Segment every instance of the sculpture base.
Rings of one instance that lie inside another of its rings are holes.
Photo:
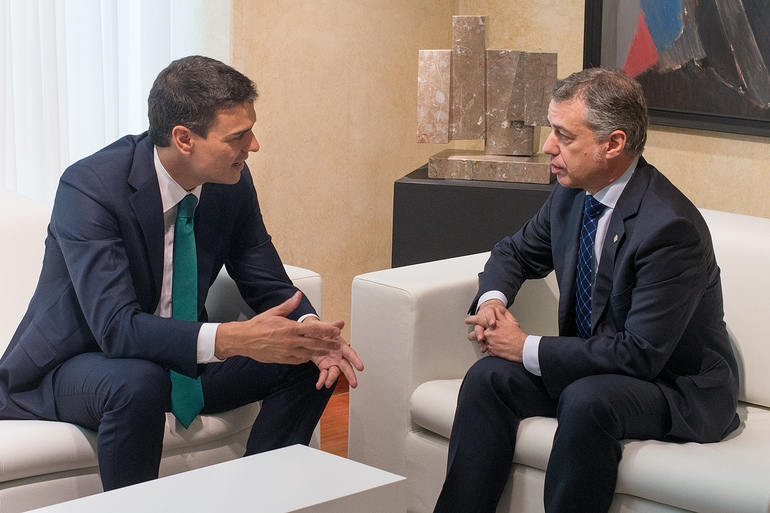
[[[445,150],[430,157],[428,165],[428,175],[432,178],[442,178],[476,180],[529,183],[550,184],[555,178],[550,169],[550,156],[545,154],[539,154],[529,157],[516,157],[510,156],[488,155],[482,151],[466,150]]]

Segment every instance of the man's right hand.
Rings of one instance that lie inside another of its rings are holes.
[[[485,336],[485,329],[494,328],[498,315],[497,311],[501,309],[505,310],[505,305],[499,299],[492,299],[486,301],[479,306],[477,313],[466,318],[465,323],[472,328],[468,336],[468,340],[477,342],[481,351],[486,352],[488,348]]]
[[[326,322],[301,323],[285,318],[300,305],[301,291],[297,293],[282,304],[261,313],[246,321],[223,323],[217,329],[215,349],[215,356],[223,361],[227,357],[239,355],[248,357],[260,362],[267,363],[300,364],[309,361],[312,357],[325,356],[340,349],[340,329],[335,324]]]
[[[521,328],[518,322],[506,308],[502,302],[496,299],[483,302],[476,315],[467,316],[465,323],[472,326],[468,336],[469,340],[477,343],[481,351],[496,356],[516,362],[521,362],[523,357],[523,347],[528,335]]]

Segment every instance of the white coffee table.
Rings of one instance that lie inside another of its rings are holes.
[[[405,478],[350,460],[301,445],[290,447],[242,458],[83,498],[35,510],[41,513],[132,513],[173,512],[196,513],[231,513],[248,512],[273,513],[296,512],[331,513],[404,513],[406,509]]]

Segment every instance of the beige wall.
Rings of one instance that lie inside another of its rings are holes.
[[[415,143],[417,53],[419,49],[450,48],[452,14],[484,14],[488,16],[488,47],[558,52],[560,78],[582,68],[583,0],[277,0],[268,2],[233,0],[233,65],[251,77],[259,88],[257,136],[263,148],[249,159],[266,221],[284,261],[316,270],[324,277],[324,318],[349,320],[350,284],[356,274],[389,267],[390,255],[393,181],[421,165],[443,146]],[[652,127],[645,156],[688,194],[698,206],[770,217],[770,207],[765,200],[770,188],[763,176],[770,157],[770,144],[760,138]]]
[[[260,95],[255,105],[258,117],[256,135],[263,149],[249,159],[266,223],[285,262],[314,269],[324,277],[324,319],[349,319],[351,281],[356,274],[390,267],[391,222],[393,182],[427,161],[437,148],[416,143],[416,85],[418,49],[449,47],[455,1],[369,0],[278,0],[267,2],[233,0],[233,64],[256,82]]]

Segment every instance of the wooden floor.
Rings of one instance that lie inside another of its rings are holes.
[[[321,450],[347,458],[348,448],[348,427],[349,405],[349,390],[347,386],[339,386],[332,396],[321,419]]]

